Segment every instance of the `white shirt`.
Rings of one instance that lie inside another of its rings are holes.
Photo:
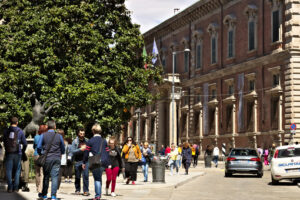
[[[213,156],[219,156],[219,148],[218,147],[214,147],[213,152]]]

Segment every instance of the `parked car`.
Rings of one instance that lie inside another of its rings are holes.
[[[238,173],[242,173],[257,174],[257,177],[261,178],[263,175],[263,165],[258,153],[256,149],[248,148],[233,148],[229,154],[226,160],[225,165],[225,177],[229,177],[233,175],[231,174]]]
[[[271,162],[271,176],[272,184],[279,184],[277,183],[281,180],[285,180],[298,181],[300,180],[300,145],[284,145],[286,146],[281,146],[276,148],[274,155]]]

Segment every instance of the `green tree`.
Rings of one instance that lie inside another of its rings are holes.
[[[0,104],[7,104],[7,111],[0,113],[0,122],[3,126],[11,115],[17,114],[22,122],[23,127],[31,120],[31,105],[28,97],[34,90],[42,103],[51,97],[55,97],[60,104],[51,111],[50,116],[58,121],[59,126],[66,129],[88,124],[97,121],[101,124],[105,131],[114,130],[130,118],[130,107],[135,106],[139,107],[147,104],[154,98],[149,91],[148,83],[159,83],[161,79],[160,74],[160,67],[146,70],[143,67],[143,60],[140,55],[144,43],[138,25],[132,23],[129,13],[124,4],[124,0],[0,0],[0,18],[2,23],[0,30]]]

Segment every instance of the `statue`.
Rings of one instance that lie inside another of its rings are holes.
[[[45,106],[54,98],[51,98],[42,105],[38,100],[36,97],[36,93],[34,92],[29,96],[31,100],[32,97],[34,101],[33,111],[32,114],[33,114],[31,122],[25,127],[24,132],[26,136],[26,137],[30,135],[33,136],[38,132],[39,128],[39,127],[43,122],[46,116],[54,106],[59,104],[59,102],[57,102],[51,105],[45,110]]]

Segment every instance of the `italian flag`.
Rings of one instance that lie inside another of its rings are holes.
[[[144,63],[144,68],[147,69],[147,54],[145,46],[144,45],[142,55]]]

